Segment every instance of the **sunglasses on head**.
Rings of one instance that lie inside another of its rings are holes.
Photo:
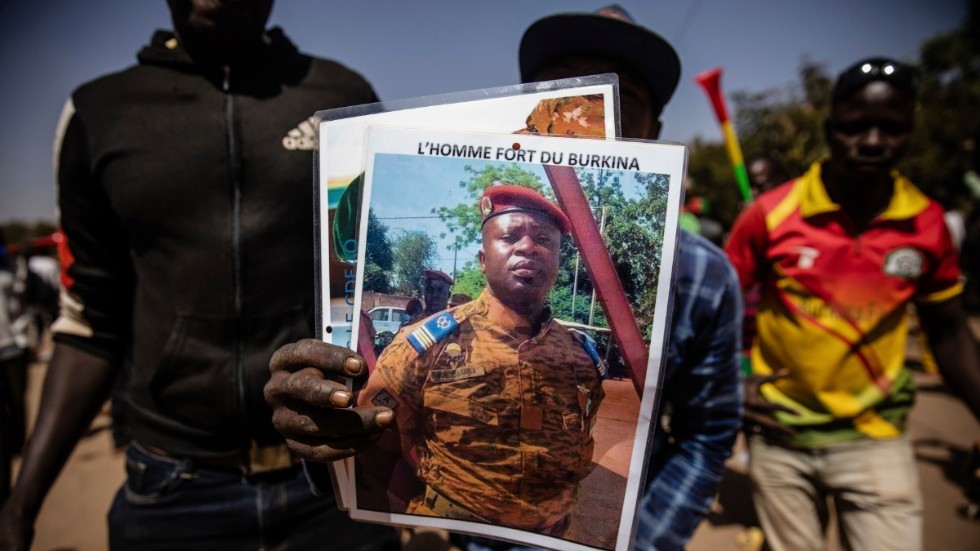
[[[913,67],[897,61],[885,58],[870,58],[856,63],[840,74],[833,88],[832,99],[837,101],[845,98],[869,83],[875,81],[886,81],[911,99],[917,99],[919,73]]]

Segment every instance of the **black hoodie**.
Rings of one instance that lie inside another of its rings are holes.
[[[140,64],[80,86],[67,104],[55,153],[61,224],[67,238],[67,297],[54,339],[130,366],[127,393],[134,439],[180,454],[215,455],[280,442],[261,391],[269,376],[268,362],[276,347],[314,334],[314,209],[312,155],[316,137],[309,118],[318,110],[378,101],[366,80],[338,63],[301,54],[277,28],[268,32],[266,49],[250,65],[208,70],[195,65],[171,33],[158,31],[138,56]]]

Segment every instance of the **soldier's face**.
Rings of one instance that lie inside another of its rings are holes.
[[[497,216],[486,222],[482,232],[483,248],[478,254],[479,263],[491,290],[498,299],[509,305],[541,305],[557,279],[561,232],[547,215],[525,212],[515,212]]]
[[[450,286],[447,282],[440,280],[431,280],[426,283],[423,295],[426,311],[434,313],[445,309],[448,303],[450,295]]]

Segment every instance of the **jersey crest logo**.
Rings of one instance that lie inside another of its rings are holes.
[[[797,263],[797,268],[802,269],[811,269],[814,265],[816,259],[819,255],[820,251],[811,247],[801,246],[796,248],[796,251],[799,255]]]
[[[888,275],[905,279],[913,279],[918,277],[922,274],[923,268],[923,259],[922,255],[918,250],[908,247],[903,247],[895,250],[888,253],[885,258],[883,269],[884,273]]]

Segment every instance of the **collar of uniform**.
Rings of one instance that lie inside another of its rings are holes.
[[[466,312],[470,315],[478,314],[486,318],[490,307],[491,302],[503,305],[490,291],[487,285],[473,302],[479,303],[476,307]],[[553,320],[553,314],[550,305],[546,304],[542,313],[542,320],[541,329],[534,339],[543,335],[551,328]]]
[[[832,201],[822,181],[821,174],[821,161],[816,161],[810,168],[798,181],[798,195],[800,203],[800,213],[805,219],[816,215],[841,210],[840,206]],[[893,174],[894,187],[891,199],[887,207],[877,218],[881,220],[899,220],[914,217],[928,206],[928,199],[907,179],[895,170]]]

